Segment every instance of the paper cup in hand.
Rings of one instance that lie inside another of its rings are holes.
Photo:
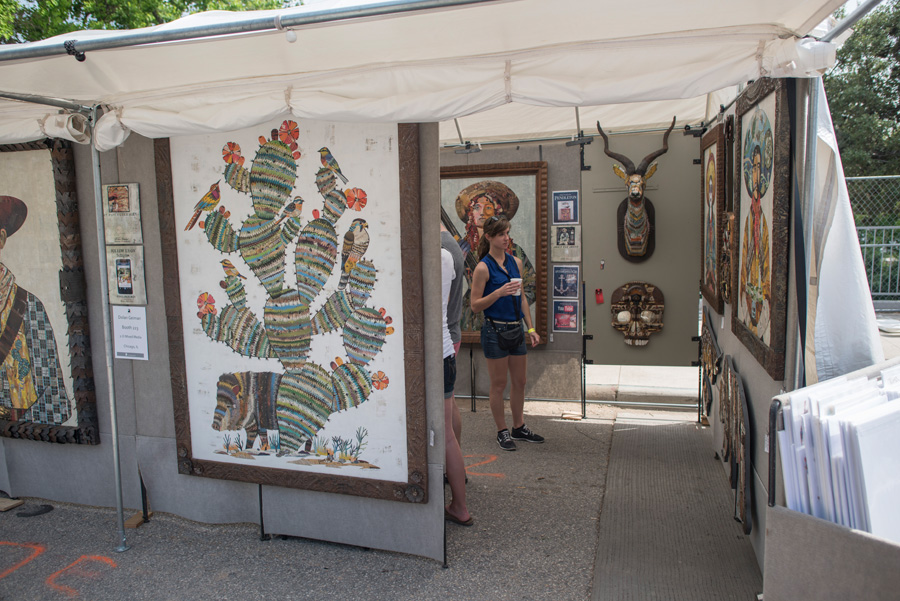
[[[518,284],[518,288],[516,292],[514,294],[517,296],[521,296],[522,286],[522,278],[512,278],[511,277],[510,282]]]

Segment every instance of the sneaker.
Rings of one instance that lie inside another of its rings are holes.
[[[544,437],[538,435],[529,429],[524,423],[523,426],[519,428],[513,428],[511,437],[516,440],[522,440],[533,443],[544,443]]]
[[[497,433],[497,440],[499,445],[501,449],[508,451],[516,451],[516,444],[512,440],[508,429],[505,428]]]

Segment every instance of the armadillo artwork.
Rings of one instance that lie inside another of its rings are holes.
[[[400,214],[396,125],[329,124],[286,120],[230,134],[175,139],[171,141],[179,271],[192,448],[194,457],[254,466],[328,473],[364,470],[366,478],[406,480],[406,461],[402,308]]]

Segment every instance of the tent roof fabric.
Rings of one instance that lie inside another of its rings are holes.
[[[517,131],[540,135],[575,132],[574,107],[605,107],[582,111],[582,120],[600,118],[605,128],[665,124],[676,110],[682,123],[707,116],[707,94],[762,76],[816,76],[833,64],[835,46],[803,37],[842,4],[842,0],[761,0],[752,4],[697,0],[681,3],[651,0],[637,4],[592,0],[503,0],[295,27],[297,42],[288,44],[283,31],[272,30],[89,51],[83,63],[67,55],[0,61],[0,92],[58,98],[108,108],[96,127],[96,145],[105,150],[122,142],[131,130],[152,137],[239,129],[282,117],[358,122],[451,122],[442,128],[442,140],[459,142],[452,120],[460,117],[466,138],[489,140]],[[200,13],[146,31],[167,32],[252,19],[273,19],[353,7],[359,1],[337,0],[277,11]],[[59,111],[8,100],[0,102],[0,143],[22,142],[46,136],[45,116]],[[119,31],[93,31],[68,34],[28,45],[37,48],[63,44],[64,40],[100,40],[124,35]]]

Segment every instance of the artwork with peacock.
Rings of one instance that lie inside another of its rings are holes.
[[[285,121],[229,134],[174,139],[170,141],[179,280],[192,458],[316,473],[359,473],[370,479],[407,481],[407,445],[403,319],[397,126]]]

